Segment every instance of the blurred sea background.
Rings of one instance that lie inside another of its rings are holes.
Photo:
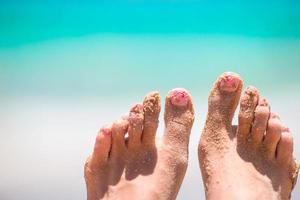
[[[100,127],[127,112],[131,105],[142,101],[145,94],[154,90],[160,91],[163,100],[169,89],[183,87],[189,90],[193,96],[196,113],[196,118],[190,141],[190,162],[178,199],[204,199],[204,190],[198,165],[197,146],[207,111],[207,99],[211,86],[219,74],[229,70],[240,74],[246,86],[253,85],[260,89],[261,95],[269,100],[272,110],[280,115],[284,124],[292,129],[295,146],[295,156],[300,162],[300,108],[299,104],[300,92],[300,2],[295,0],[263,1],[238,1],[154,0],[150,1],[134,0],[66,1],[0,0],[0,194],[0,199],[5,200],[28,199],[32,200],[49,199],[73,200],[86,198],[85,184],[83,177],[83,165],[92,148],[96,134]],[[293,199],[300,199],[300,185],[298,184],[293,193]],[[158,135],[162,135],[163,127],[162,119]]]

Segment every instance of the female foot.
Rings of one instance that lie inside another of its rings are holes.
[[[87,200],[112,199],[127,199],[131,200],[136,199],[175,199],[186,171],[187,166],[189,137],[194,118],[194,112],[191,98],[187,91],[182,89],[175,89],[170,91],[166,99],[165,111],[164,115],[165,127],[163,139],[157,139],[155,135],[158,125],[158,120],[160,109],[160,98],[158,92],[152,92],[145,97],[143,104],[137,104],[131,109],[128,117],[119,119],[112,124],[102,128],[97,136],[93,153],[88,159],[85,165],[85,177],[87,188]],[[128,137],[124,136],[128,133]]]
[[[296,181],[298,168],[296,163],[293,158],[293,140],[290,130],[283,125],[277,115],[270,112],[270,107],[267,101],[259,95],[258,90],[253,87],[248,87],[240,99],[242,87],[242,82],[238,75],[231,73],[226,73],[219,77],[214,86],[209,97],[209,108],[205,127],[200,140],[198,149],[199,161],[205,187],[207,199],[214,199],[219,200],[226,199],[250,199],[264,199],[268,200],[273,199],[289,199],[294,185]],[[232,121],[234,113],[239,101],[240,101],[240,109],[238,126],[233,126]]]

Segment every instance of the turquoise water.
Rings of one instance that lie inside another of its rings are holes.
[[[179,86],[194,91],[199,91],[209,88],[214,78],[225,71],[234,71],[240,74],[245,79],[245,83],[255,85],[270,92],[276,88],[284,92],[291,91],[299,88],[300,64],[300,39],[269,39],[225,36],[174,35],[96,35],[83,37],[46,41],[19,47],[4,48],[0,50],[1,78],[1,85],[2,95],[11,96],[20,96],[70,97],[74,96],[85,97],[101,97],[105,94],[113,97],[139,93],[143,94],[151,90],[159,90],[166,93],[168,89]]]
[[[273,37],[296,38],[300,37],[300,5],[299,1],[235,1],[231,2],[217,1],[212,2],[208,1],[152,1],[101,1],[97,3],[92,1],[62,1],[30,1],[18,1],[0,2],[0,47],[14,46],[52,39],[72,37],[102,33],[129,34],[209,34],[260,37],[266,38]]]
[[[82,175],[82,164],[92,148],[94,137],[99,127],[115,119],[126,112],[133,103],[140,101],[147,92],[158,89],[163,97],[173,87],[184,87],[190,91],[193,96],[197,115],[191,138],[190,151],[190,165],[178,199],[203,199],[204,197],[198,165],[196,149],[200,131],[202,129],[207,108],[207,96],[211,86],[217,76],[225,71],[234,71],[241,75],[246,85],[255,85],[271,103],[272,110],[280,114],[284,122],[293,131],[296,144],[300,143],[299,128],[300,110],[298,104],[300,81],[300,5],[298,1],[257,1],[215,2],[186,0],[162,1],[105,1],[84,3],[80,1],[39,1],[0,1],[0,156],[4,165],[0,165],[0,197],[7,199],[38,199],[42,196],[46,199],[85,199],[85,190]],[[300,189],[297,185],[294,194],[295,199],[300,198]],[[296,157],[300,158],[300,148],[296,145],[295,150]],[[163,129],[161,125],[160,136]]]
[[[150,89],[161,88],[166,90],[174,85],[184,86],[193,89],[200,89],[208,86],[209,80],[213,80],[221,72],[230,70],[255,79],[257,84],[273,86],[275,81],[282,79],[283,87],[287,85],[295,86],[299,75],[300,5],[299,1],[266,1],[262,3],[258,1],[241,1],[231,2],[217,1],[213,3],[208,1],[134,1],[74,1],[19,1],[0,1],[0,54],[1,90],[8,95],[22,94],[26,96],[35,95],[61,96],[75,95],[81,93],[85,95],[94,95],[96,89],[103,89],[111,95],[116,95],[125,89],[119,86],[136,87],[138,82],[138,91],[143,92]],[[272,76],[268,78],[262,77],[271,71]],[[282,73],[287,76],[281,78]]]

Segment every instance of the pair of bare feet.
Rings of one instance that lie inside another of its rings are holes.
[[[270,107],[267,101],[259,95],[258,90],[249,86],[241,97],[242,81],[238,75],[231,73],[225,73],[218,78],[214,85],[209,98],[209,108],[205,125],[198,147],[199,162],[205,187],[206,198],[219,200],[224,199],[289,199],[297,177],[298,166],[293,158],[293,143],[292,136],[288,128],[283,125],[277,115],[270,112]],[[189,138],[194,119],[194,113],[192,100],[190,95],[185,89],[175,89],[170,91],[166,98],[164,117],[165,127],[163,138],[159,139],[155,137],[158,124],[158,119],[160,111],[160,96],[156,91],[147,95],[142,104],[134,105],[127,117],[123,117],[111,124],[102,128],[97,136],[93,152],[85,164],[85,177],[87,188],[87,200],[112,199],[150,199],[175,199],[184,177],[188,162],[188,148]],[[237,126],[231,125],[234,113],[240,101],[239,121]]]

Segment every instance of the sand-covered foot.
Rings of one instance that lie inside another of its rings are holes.
[[[165,127],[163,138],[157,139],[156,134],[160,109],[160,98],[158,92],[152,92],[145,97],[143,104],[137,104],[131,109],[128,117],[119,119],[112,124],[101,129],[96,139],[93,153],[88,159],[85,165],[85,177],[87,188],[87,200],[109,199],[148,200],[172,200],[176,198],[178,192],[186,171],[188,158],[188,146],[190,133],[194,118],[194,114],[192,100],[187,91],[183,89],[174,89],[167,95],[164,115]],[[128,137],[124,136],[128,133]]]
[[[205,187],[207,199],[222,200],[248,200],[258,199],[262,200],[281,199],[289,199],[294,185],[296,181],[298,168],[293,158],[293,139],[290,130],[284,126],[276,114],[271,113],[269,104],[265,99],[260,96],[258,90],[253,87],[248,87],[240,99],[242,87],[242,81],[238,75],[231,73],[225,73],[219,77],[214,86],[209,97],[209,108],[205,127],[200,140],[198,149],[199,161]],[[232,126],[233,115],[240,100],[240,108],[238,126]]]

